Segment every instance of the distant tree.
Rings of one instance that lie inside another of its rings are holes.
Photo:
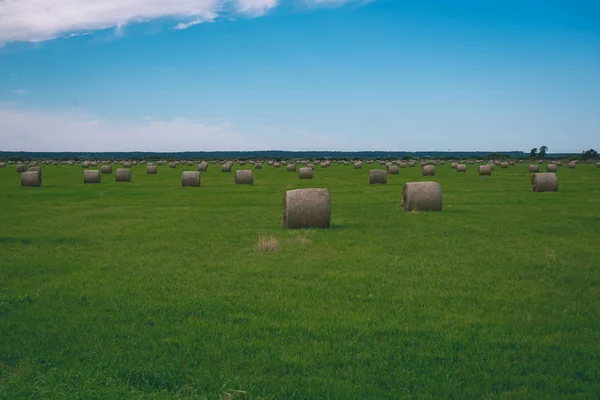
[[[597,159],[598,157],[598,153],[597,151],[593,149],[586,150],[588,151],[583,152],[583,157],[586,159]]]
[[[545,158],[548,150],[548,147],[546,146],[542,146],[539,148],[539,152],[538,157],[541,158]]]
[[[537,148],[532,148],[534,149],[531,149],[530,153],[530,157],[532,158],[536,158],[538,150]]]

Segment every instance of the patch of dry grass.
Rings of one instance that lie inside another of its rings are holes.
[[[269,236],[260,235],[255,245],[255,249],[258,251],[278,251],[279,249],[279,242],[275,237]]]

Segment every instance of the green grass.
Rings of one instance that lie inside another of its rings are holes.
[[[466,173],[455,173],[448,164],[437,167],[437,176],[421,178],[419,168],[402,169],[384,185],[368,186],[368,169],[381,166],[316,168],[313,181],[298,180],[296,174],[269,167],[254,171],[254,186],[233,184],[233,173],[224,173],[214,164],[202,176],[202,188],[181,188],[181,171],[194,168],[160,166],[158,175],[146,175],[143,166],[134,166],[130,183],[115,183],[114,175],[103,175],[101,185],[84,185],[81,166],[43,166],[44,187],[22,188],[13,165],[0,170],[0,398],[169,398],[173,397],[273,399],[370,398],[600,398],[600,170],[589,164],[559,171],[559,193],[532,193],[526,163],[504,170],[497,167],[491,176],[478,176],[472,164]],[[281,226],[281,208],[284,190],[302,187],[328,187],[332,195],[332,230],[285,231]],[[399,208],[403,183],[422,180],[439,181],[443,192],[443,213],[405,213]],[[254,248],[260,235],[277,238],[279,251],[261,251]]]

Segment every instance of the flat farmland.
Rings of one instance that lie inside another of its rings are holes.
[[[600,169],[592,164],[558,168],[559,192],[532,193],[528,162],[502,169],[497,165],[491,176],[478,176],[477,165],[467,165],[467,173],[458,173],[448,164],[436,166],[436,176],[421,177],[421,167],[407,168],[388,176],[387,185],[368,185],[369,170],[386,168],[374,163],[355,171],[351,165],[316,166],[313,180],[299,180],[297,173],[265,164],[257,171],[251,163],[232,169],[253,169],[254,185],[234,185],[233,175],[212,164],[201,175],[201,187],[181,187],[181,173],[197,166],[159,166],[157,175],[146,175],[145,166],[133,165],[131,182],[115,182],[116,163],[100,184],[84,184],[82,166],[42,166],[43,187],[22,187],[14,164],[0,169],[0,398],[206,398],[210,399],[435,398],[600,398]],[[280,224],[284,191],[304,187],[329,188],[332,201],[331,229],[284,230]],[[440,182],[443,199],[443,212],[402,212],[401,203],[404,182]]]

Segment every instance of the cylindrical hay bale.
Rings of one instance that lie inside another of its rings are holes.
[[[360,169],[362,168],[362,164],[361,162],[357,162],[355,163],[354,164],[354,169]]]
[[[0,168],[4,168],[6,165],[4,162],[0,162]]]
[[[279,162],[275,162],[271,165],[273,165],[273,167],[277,168],[281,168],[280,167],[281,164]]]
[[[369,184],[387,184],[387,172],[384,170],[371,170],[369,176]]]
[[[329,228],[331,223],[331,201],[329,189],[323,189],[309,188],[307,189],[299,189],[287,191],[284,196],[282,221],[283,227],[288,229],[309,228]]]
[[[204,161],[202,161],[202,162],[198,164],[198,171],[207,171],[208,167],[208,163]]]
[[[129,169],[122,168],[118,168],[116,169],[115,180],[118,182],[129,182],[131,179],[131,170]]]
[[[84,184],[100,183],[101,182],[101,178],[100,171],[98,170],[85,170],[84,173]]]
[[[568,168],[571,169],[575,169],[576,167],[576,162],[573,161],[568,163]]]
[[[251,170],[237,170],[235,174],[235,178],[234,179],[236,184],[253,184],[253,175]]]
[[[399,174],[399,166],[395,165],[392,165],[387,167],[387,173],[390,174]]]
[[[410,161],[409,163],[409,167],[411,168],[416,166],[416,165],[415,161]]]
[[[146,169],[147,174],[157,174],[158,170],[156,165],[148,165],[147,164]]]
[[[507,162],[502,162],[500,165],[501,168],[505,169],[509,167],[509,163]]]
[[[182,186],[199,187],[200,185],[200,173],[197,171],[183,171],[182,174]]]
[[[558,191],[558,181],[557,177],[555,173],[535,173],[532,177],[532,190],[535,192]]]
[[[262,163],[258,162],[256,162],[254,167],[256,168],[254,169],[262,169]]]
[[[546,166],[547,172],[551,172],[553,173],[557,172],[558,168],[556,164],[550,163],[551,164],[547,164],[547,168]]]
[[[35,166],[31,166],[29,170],[32,171],[39,171],[40,173],[40,175],[42,175],[42,171],[40,167]]]
[[[435,166],[431,165],[426,165],[422,167],[422,175],[425,176],[434,176],[435,174]]]
[[[228,163],[226,163],[221,166],[221,171],[224,172],[231,172],[232,166],[232,164]]]
[[[286,168],[287,168],[287,172],[295,172],[296,170],[296,165],[294,164],[288,164]]]
[[[112,172],[112,166],[110,165],[103,165],[101,168],[101,173],[104,174],[111,174]]]
[[[478,167],[478,171],[479,175],[491,175],[492,170],[492,166],[490,165],[482,165]]]
[[[26,172],[21,173],[21,186],[26,186],[37,187],[41,186],[42,182],[42,180],[41,171],[30,171]]]
[[[532,173],[536,173],[539,172],[539,165],[531,164],[533,165],[529,165],[528,170],[528,172]]]
[[[19,164],[21,165],[17,165],[16,170],[17,173],[22,173],[27,171],[27,166],[23,164]]]
[[[452,169],[456,169],[458,165],[457,163],[451,163],[451,167]]]
[[[402,206],[404,211],[442,211],[442,197],[441,188],[439,184],[435,182],[414,182],[405,184],[402,193]]]
[[[123,162],[122,163],[122,167],[125,168],[131,168],[132,164],[131,162],[125,162],[127,161]]]
[[[401,167],[399,168],[405,169],[403,168],[407,168],[407,163],[405,162],[401,162],[399,166]]]
[[[457,164],[456,169],[457,172],[467,172],[467,169],[466,164]]]
[[[328,164],[325,162],[321,162],[320,165],[321,168],[324,168],[328,167]]]
[[[177,168],[177,163],[173,162],[170,163],[170,168]]]
[[[312,179],[313,177],[313,169],[310,167],[304,167],[299,169],[299,175],[298,173],[299,179]]]
[[[600,168],[600,162],[597,162],[596,165],[597,168]],[[0,164],[2,164],[1,162]]]
[[[81,164],[82,168],[88,168],[90,165],[90,163],[86,161]]]

